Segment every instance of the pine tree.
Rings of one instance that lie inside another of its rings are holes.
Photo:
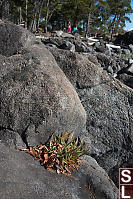
[[[80,24],[81,20],[86,25],[87,29],[87,34],[91,29],[92,31],[97,30],[106,33],[110,32],[111,38],[114,34],[123,30],[126,21],[130,21],[129,14],[133,12],[131,5],[131,0],[18,0],[0,0],[0,11],[1,11],[0,15],[1,19],[5,20],[9,20],[19,25],[23,21],[25,21],[25,27],[34,32],[39,28],[40,20],[42,16],[45,20],[45,29],[47,33],[47,27],[49,22],[60,21],[62,19],[61,23],[65,25],[69,20],[73,26]]]
[[[109,17],[108,24],[108,29],[112,39],[113,34],[117,32],[120,32],[123,28],[125,26],[125,22],[127,21],[131,22],[130,18],[126,15],[133,12],[132,8],[131,7],[131,0],[107,0],[108,6],[108,13]]]

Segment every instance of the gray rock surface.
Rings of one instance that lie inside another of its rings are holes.
[[[124,162],[129,162],[130,158],[133,154],[133,90],[129,88],[116,79],[109,76],[105,70],[99,64],[95,64],[91,62],[86,58],[76,53],[64,52],[60,50],[55,51],[51,49],[51,51],[55,58],[58,64],[75,87],[78,93],[82,103],[86,111],[87,115],[87,133],[80,136],[85,137],[87,143],[88,136],[91,140],[92,148],[91,155],[96,158],[98,162],[110,175],[116,183],[118,183],[118,168],[122,166]],[[116,169],[117,173],[117,176],[114,176],[113,173]]]
[[[45,48],[43,44],[36,42],[34,35],[27,36],[26,34],[28,34],[26,30],[13,25],[9,24],[10,30],[12,25],[13,29],[17,28],[19,37],[17,38],[22,47],[16,44],[15,48],[17,49],[13,52],[17,52],[18,49],[20,54],[15,54],[11,56],[11,52],[5,56],[0,55],[0,96],[1,102],[0,123],[0,127],[3,129],[11,130],[12,132],[16,132],[22,137],[26,144],[30,145],[37,144],[42,142],[44,143],[53,132],[59,133],[67,131],[69,132],[73,131],[78,134],[84,128],[86,120],[86,114],[84,109],[74,88],[64,74],[57,64],[50,52]],[[0,23],[1,31],[5,32],[5,27],[9,25],[1,24]],[[9,38],[6,45],[8,49],[8,47],[13,41],[11,36],[11,42]],[[12,34],[16,34],[13,31]]]
[[[129,47],[130,51],[133,52],[133,44],[130,44]]]
[[[102,196],[103,199],[118,199],[118,191],[113,182],[109,180],[107,175],[103,169],[99,167],[95,160],[90,157],[86,157],[81,166],[78,172],[73,172],[72,177],[68,177],[64,175],[53,173],[45,169],[36,161],[29,155],[22,152],[13,150],[8,148],[8,147],[1,143],[0,146],[1,155],[0,156],[0,199],[20,199],[24,198],[29,199],[33,198],[34,199],[42,199],[46,198],[53,199],[87,199],[91,198],[92,194],[97,196],[98,199]],[[91,184],[91,189],[89,188]]]
[[[46,45],[48,46],[51,45],[51,44],[56,46],[57,48],[62,49],[69,50],[73,52],[81,52],[83,53],[92,52],[93,50],[92,46],[88,46],[86,41],[82,41],[80,37],[76,37],[76,35],[72,37],[71,38],[71,34],[65,33],[62,34],[66,34],[70,36],[68,37],[50,37],[46,38],[48,37],[42,39],[42,42]]]
[[[63,32],[64,33],[60,36],[63,38],[74,38],[74,36],[72,34]]]
[[[72,52],[78,52],[78,53],[83,55],[88,58],[91,62],[95,63],[99,63],[103,68],[105,70],[113,77],[117,77],[117,75],[125,73],[129,73],[132,75],[130,71],[131,70],[132,70],[131,66],[132,60],[131,58],[130,59],[127,57],[132,57],[131,56],[130,51],[131,51],[130,47],[131,45],[128,47],[117,46],[112,43],[106,43],[105,41],[101,40],[90,46],[90,44],[87,39],[82,37],[78,34],[79,35],[74,35],[74,37],[73,38],[69,37],[64,38],[55,36],[53,37],[51,36],[42,38],[42,42],[46,45],[47,48],[52,47],[56,50],[55,48],[66,50],[68,50]],[[132,88],[129,83],[125,85],[127,85]]]
[[[99,52],[104,53],[107,49],[105,44],[101,42],[96,42],[95,44],[95,48],[96,52]]]
[[[66,50],[70,50],[71,52],[75,52],[75,45],[68,41],[65,41],[65,39],[62,43],[62,45],[60,45],[60,48]]]
[[[106,55],[101,53],[97,53],[96,56],[98,60],[98,61],[101,65],[103,68],[104,69],[108,71],[108,72],[112,74],[116,73],[123,67],[125,66],[121,66],[121,65],[118,60],[114,58],[114,59],[109,56]],[[109,68],[110,66],[111,70],[110,72]]]
[[[84,52],[89,53],[87,52],[92,52],[92,48],[86,45],[86,43],[81,41],[82,40],[78,39],[74,41],[74,45],[75,45],[76,52]]]
[[[84,173],[84,177],[85,176],[87,172],[87,176],[86,179],[89,185],[89,193],[92,197],[93,194],[97,199],[106,198],[106,199],[113,198],[118,198],[118,190],[105,171],[105,170],[100,167],[99,166],[95,159],[89,156],[84,156],[83,159],[84,159],[82,165],[82,166],[79,171],[83,172],[82,173],[82,177]]]
[[[129,31],[124,34],[119,34],[116,38],[114,42],[116,43],[114,44],[118,44],[127,46],[131,44],[133,44],[133,30],[132,30],[130,31]]]
[[[47,38],[43,38],[42,41],[45,45],[50,45],[50,44],[54,45],[59,48],[59,46],[61,46],[63,42],[63,40],[59,37],[45,37]]]
[[[78,172],[73,172],[73,177],[69,177],[52,173],[46,170],[36,161],[29,155],[19,150],[35,144],[44,143],[53,132],[58,133],[65,131],[74,131],[77,136],[84,128],[86,120],[86,114],[84,109],[74,88],[66,77],[63,72],[58,66],[55,60],[49,51],[31,34],[24,29],[18,27],[12,24],[3,23],[0,23],[0,28],[8,39],[6,42],[5,48],[2,48],[3,42],[0,49],[3,54],[0,55],[0,102],[1,106],[0,113],[0,193],[0,199],[41,199],[45,198],[54,199],[82,199],[91,198],[92,194],[96,195],[98,198],[102,195],[110,199],[117,199],[118,195],[118,191],[112,181],[108,180],[107,175],[103,169],[99,167],[95,160],[94,160],[88,156],[83,160]],[[16,31],[18,43],[12,44],[15,37],[14,35]],[[100,182],[103,182],[106,188],[105,191]],[[90,167],[94,168],[92,170],[86,169]],[[14,47],[9,48],[10,43]],[[104,174],[99,173],[100,169]]]
[[[61,31],[55,31],[56,34],[59,38],[63,33],[63,31],[59,30]]]
[[[128,61],[129,65],[133,64],[133,59],[130,58]]]
[[[126,74],[127,73],[119,74],[117,78],[126,85],[133,89],[133,75],[130,74]],[[129,70],[128,72],[130,72]],[[130,69],[129,69],[130,70]]]
[[[55,52],[54,49],[50,48],[50,50],[53,54],[57,62],[66,75],[69,79],[72,84],[77,88],[83,89],[88,87],[92,87],[96,85],[99,85],[99,81],[101,83],[105,81],[109,81],[110,79],[110,78],[106,72],[107,71],[103,71],[103,70],[100,66],[100,64],[95,65],[96,60],[92,58],[94,62],[95,63],[93,63],[83,56],[78,54],[79,53],[74,53],[57,49]]]
[[[9,56],[20,53],[23,47],[29,47],[33,44],[37,43],[36,39],[33,34],[32,34],[28,31],[23,31],[23,29],[22,28],[18,26],[14,26],[13,24],[9,23],[5,23],[1,21],[0,22],[0,33],[1,31],[0,38],[0,54],[5,56]]]
[[[133,62],[131,63],[129,67],[128,66],[126,70],[127,73],[130,73],[131,75],[133,75]],[[131,61],[131,60],[130,60]],[[132,61],[133,61],[133,60]]]
[[[123,49],[123,53],[126,55],[130,55],[130,50],[128,49]]]
[[[127,166],[132,164],[132,147],[133,137],[132,132],[133,126],[132,117],[133,95],[132,90],[125,86],[117,80],[113,79],[100,65],[96,57],[85,56],[65,50],[59,50],[51,47],[52,56],[45,46],[30,33],[24,29],[8,23],[0,22],[0,28],[1,32],[0,41],[0,102],[1,106],[0,115],[0,187],[0,198],[3,199],[32,199],[42,199],[40,198],[59,199],[83,199],[90,198],[94,195],[97,199],[118,199],[118,190],[107,174],[97,163],[93,158],[88,155],[84,156],[83,160],[78,172],[73,172],[73,178],[69,178],[64,175],[59,175],[51,173],[42,167],[30,156],[18,150],[29,146],[46,142],[51,134],[74,131],[76,136],[79,135],[82,141],[86,141],[88,153],[97,159],[99,164],[112,176],[113,172],[117,172],[118,167],[122,165],[124,160]],[[51,40],[51,44],[57,47],[63,44],[61,40],[58,38]],[[117,184],[118,178],[113,178]],[[86,121],[86,111],[87,113],[87,124]],[[69,38],[66,33],[65,38]],[[90,145],[92,142],[92,150]],[[87,49],[86,43],[84,46]],[[76,90],[80,96],[77,95]]]

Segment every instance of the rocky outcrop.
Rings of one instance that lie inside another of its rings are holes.
[[[80,199],[92,198],[94,195],[97,199],[99,198],[118,199],[118,191],[115,185],[109,178],[107,174],[97,163],[94,159],[87,155],[83,159],[78,172],[73,172],[70,178],[64,175],[60,175],[52,173],[41,167],[41,165],[30,156],[19,150],[36,144],[45,143],[52,134],[75,131],[75,136],[82,135],[83,140],[88,143],[87,148],[89,151],[90,143],[89,135],[85,141],[86,131],[85,132],[86,119],[86,113],[74,88],[59,66],[57,64],[54,58],[51,54],[40,41],[36,39],[33,35],[24,29],[14,25],[2,22],[0,22],[1,35],[5,36],[5,40],[3,43],[3,37],[0,36],[0,53],[1,51],[0,60],[0,132],[0,180],[0,198],[12,199],[31,198],[36,199],[47,198],[51,199],[66,198],[71,199],[75,198]],[[88,81],[86,79],[78,83],[78,87],[88,87]],[[101,68],[95,74],[101,73],[100,80],[104,81]],[[75,84],[77,85],[78,72],[75,77]],[[84,71],[81,76],[82,77],[86,76],[85,75]],[[93,78],[89,82],[93,84]]]
[[[54,37],[48,36],[50,37],[44,37],[42,38],[42,42],[48,47],[53,47],[56,52],[56,49],[69,50],[72,52],[78,52],[78,53],[83,55],[89,59],[90,61],[99,63],[103,68],[105,70],[114,77],[118,78],[121,81],[125,84],[132,88],[132,84],[130,83],[127,84],[127,81],[123,81],[123,77],[121,79],[119,74],[123,74],[120,76],[125,76],[125,71],[128,71],[130,67],[131,69],[131,64],[133,63],[132,54],[132,44],[124,46],[122,45],[123,46],[114,45],[112,42],[108,43],[100,39],[86,38],[80,37],[80,35],[73,37],[74,38],[69,37],[63,38],[62,35],[60,36],[55,35]],[[132,77],[130,78],[129,76],[129,82]],[[133,76],[132,73],[129,75]]]
[[[93,63],[86,57],[77,53],[73,53],[68,51],[56,50],[50,48],[50,50],[54,56],[57,62],[60,67],[64,72],[74,86],[78,93],[82,103],[86,111],[87,115],[87,130],[86,134],[80,135],[87,141],[88,136],[91,140],[92,148],[91,155],[96,158],[98,162],[110,175],[116,183],[118,183],[118,168],[123,166],[123,163],[127,162],[127,168],[130,158],[133,154],[133,102],[133,90],[123,84],[119,81],[114,78],[105,71],[97,62],[96,56],[93,57]],[[117,175],[112,175],[115,170]]]

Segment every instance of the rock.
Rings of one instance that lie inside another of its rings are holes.
[[[53,44],[49,44],[51,43],[47,44],[46,43],[46,47],[50,47],[57,48],[57,46]]]
[[[19,134],[27,146],[33,144],[45,143],[49,136],[50,136],[54,133],[61,133],[74,131],[78,135],[85,127],[86,117],[86,113],[74,88],[59,67],[51,54],[41,42],[36,41],[36,37],[24,29],[12,24],[6,24],[2,22],[0,25],[1,35],[5,34],[5,38],[8,38],[3,51],[1,46],[0,50],[5,56],[0,55],[0,101],[1,105],[0,120],[0,127],[6,130],[10,130]],[[17,35],[17,43],[14,44],[13,39]],[[2,45],[2,36],[0,37],[0,41]],[[14,30],[12,31],[6,32],[6,30]],[[9,47],[11,45],[12,53]],[[11,33],[11,36],[6,36]],[[17,54],[18,50],[20,54]]]
[[[1,176],[0,197],[3,199],[14,198],[47,198],[54,199],[59,198],[82,199],[91,198],[93,193],[97,199],[105,198],[114,199],[118,199],[118,190],[109,178],[107,174],[99,165],[103,167],[118,186],[118,168],[124,165],[130,168],[133,163],[132,157],[133,155],[133,121],[132,117],[133,109],[133,90],[122,83],[118,80],[112,77],[120,71],[122,67],[126,67],[126,63],[117,59],[116,54],[111,53],[113,57],[107,56],[101,53],[96,53],[92,47],[88,47],[86,41],[82,42],[81,38],[71,37],[71,35],[66,33],[65,37],[53,37],[43,38],[43,44],[30,33],[24,29],[7,23],[0,22],[1,35],[5,35],[6,41],[3,42],[2,37],[0,37],[1,46],[0,65],[0,98],[1,102],[0,123],[0,149],[1,153],[0,160],[3,164],[0,164],[0,178]],[[40,171],[40,165],[26,154],[16,151],[19,149],[46,142],[53,133],[62,133],[66,131],[69,132],[74,131],[76,136],[80,136],[81,140],[85,142],[88,154],[79,169],[79,172],[73,171],[74,180],[62,175],[53,174],[45,170]],[[71,52],[70,44],[75,45],[77,52]],[[64,50],[58,48],[63,44],[63,40],[66,46]],[[13,43],[15,37],[15,33],[17,37],[17,42]],[[44,47],[48,45],[48,50]],[[112,76],[107,73],[107,71],[112,74]],[[87,124],[86,121],[86,112],[87,114]],[[98,161],[98,163],[92,157]]]
[[[106,50],[104,54],[110,56],[112,56],[112,52],[116,53],[116,56],[121,54],[122,52],[121,48],[122,47],[111,44],[106,44],[106,46],[108,50],[107,52]]]
[[[96,52],[100,52],[103,53],[107,50],[105,45],[104,44],[100,42],[96,42],[95,44],[95,48]]]
[[[78,51],[76,52],[81,52],[85,53],[92,52],[93,50],[92,46],[88,46],[86,41],[84,42],[82,41],[80,37],[78,37],[74,36],[74,37],[47,37],[42,39],[42,42],[46,45],[51,47],[55,47],[55,46],[60,49],[69,50],[73,52]],[[70,34],[66,33],[67,34],[70,36]]]
[[[83,89],[88,87],[92,87],[95,85],[99,85],[99,82],[104,82],[106,78],[107,79],[110,80],[110,78],[102,68],[98,64],[96,67],[97,67],[95,71],[95,68],[94,69],[95,64],[91,62],[86,58],[84,56],[80,55],[77,53],[73,53],[69,51],[65,51],[57,49],[57,51],[53,51],[55,50],[51,48],[49,49],[54,56],[57,62],[66,75],[69,79],[72,84],[76,87],[76,85],[79,89]],[[104,76],[103,77],[103,72],[106,75]],[[95,59],[94,61],[96,61]],[[89,77],[91,78],[88,78]]]
[[[122,50],[125,55],[129,55],[130,54],[130,50],[128,49],[124,49]]]
[[[54,174],[40,166],[39,162],[34,160],[30,155],[18,150],[24,148],[34,145],[46,142],[51,134],[56,133],[60,133],[65,131],[69,132],[74,131],[76,135],[81,135],[84,131],[84,140],[90,141],[88,136],[86,139],[84,128],[86,121],[86,114],[84,109],[74,88],[57,64],[50,52],[46,49],[44,45],[31,34],[24,29],[11,24],[4,24],[3,21],[0,25],[0,30],[6,33],[5,29],[12,29],[17,31],[17,36],[18,42],[13,48],[13,52],[11,52],[8,46],[13,42],[11,38],[15,38],[15,34],[8,38],[3,54],[0,55],[0,98],[1,107],[0,118],[0,168],[0,198],[3,199],[20,199],[24,198],[29,199],[38,199],[42,198],[57,199],[59,198],[64,199],[82,199],[91,198],[91,194],[104,198],[117,199],[118,191],[112,181],[107,178],[108,176],[102,168],[101,169],[94,159],[88,156],[83,160],[78,172],[74,171],[71,178],[64,175]],[[88,83],[87,78],[78,83],[81,88],[85,83],[88,88]],[[101,72],[100,68],[96,75]],[[80,74],[83,78],[84,74]],[[104,190],[103,184],[106,188]],[[67,51],[65,51],[71,53],[73,52]]]
[[[128,62],[129,65],[133,64],[133,59],[129,59]]]
[[[129,64],[127,67],[121,68],[123,69],[119,71],[118,74],[118,75],[121,74],[125,74],[125,73],[129,75],[133,75],[133,63]],[[128,60],[128,62],[129,62],[129,61]]]
[[[133,89],[133,75],[128,75],[130,74],[122,73],[124,74],[120,74],[117,76],[117,80],[118,79],[126,85]]]
[[[65,33],[63,32],[62,36],[61,34],[62,38],[74,38],[74,36],[73,35],[69,33]]]
[[[59,30],[61,31],[55,31],[55,32],[58,37],[62,36],[63,32],[64,31]]]
[[[80,168],[82,172],[82,177],[84,173],[84,177],[85,176],[87,172],[87,177],[86,179],[89,183],[89,193],[90,195],[94,195],[95,197],[100,199],[101,198],[115,198],[117,199],[119,196],[118,190],[115,185],[111,180],[105,171],[105,170],[100,167],[99,166],[97,162],[93,158],[89,156],[85,156],[83,162],[83,167]]]
[[[58,46],[62,45],[62,39],[61,39],[57,37],[47,37],[41,40],[45,45],[53,45],[57,47],[60,47]]]
[[[97,59],[96,55],[94,55],[90,53],[83,53],[83,55],[87,58],[88,58],[89,61],[95,64],[99,65],[98,59]]]
[[[120,34],[117,36],[114,42],[116,44],[124,45],[129,46],[127,45],[133,44],[133,30],[129,31],[122,35]]]
[[[91,139],[91,155],[98,161],[99,165],[105,169],[110,175],[118,186],[118,178],[112,173],[116,171],[118,174],[118,168],[122,166],[126,160],[128,168],[129,157],[133,155],[133,121],[132,117],[133,111],[133,90],[123,84],[119,81],[112,77],[108,75],[106,71],[98,64],[90,62],[88,59],[76,53],[70,53],[69,51],[65,51],[59,50],[55,51],[51,49],[51,51],[55,58],[58,64],[64,72],[76,89],[87,114],[87,129],[86,133],[82,134],[81,137],[82,139],[89,138]],[[112,60],[109,57],[107,60],[108,61]]]
[[[114,72],[111,66],[108,66],[107,69],[108,73],[113,74]]]
[[[17,151],[10,149],[3,144],[1,144],[0,147],[1,154],[0,159],[1,164],[0,165],[0,198],[3,199],[8,199],[12,198],[15,199],[19,199],[24,198],[29,199],[33,198],[34,199],[46,198],[53,199],[75,199],[73,198],[80,199],[87,199],[85,198],[91,199],[91,195],[97,196],[97,198],[101,198],[106,199],[106,198],[111,199],[118,199],[118,191],[117,189],[111,180],[108,180],[108,176],[105,171],[101,168],[99,166],[93,158],[89,157],[85,157],[82,164],[79,168],[78,172],[74,171],[72,174],[73,177],[68,177],[62,174],[53,173],[47,170],[40,166],[39,162],[34,160],[30,155],[23,152]]]
[[[9,24],[2,22],[4,21],[0,21],[0,33],[1,31],[0,38],[0,54],[6,56],[10,56],[15,54],[20,53],[20,52],[24,46],[24,48],[29,47],[30,49],[30,46],[38,42],[36,38],[33,34],[28,31],[23,31],[23,29],[22,28],[18,26],[14,26],[13,24],[7,23]]]
[[[130,51],[133,52],[133,44],[130,44],[129,47]]]
[[[75,52],[75,45],[68,41],[65,41],[65,40],[61,43],[63,44],[59,46],[59,48],[67,50],[70,50],[71,52]]]
[[[130,66],[126,68],[126,72],[132,74],[133,76],[133,61],[132,63],[133,59],[132,61],[130,60],[131,65]]]
[[[88,45],[84,44],[86,43],[79,40],[75,40],[74,43],[76,51],[77,52],[84,52],[85,53],[92,52],[92,47],[86,46]]]
[[[73,44],[70,49],[71,52],[75,52],[75,45]]]
[[[64,175],[60,175],[52,173],[46,170],[42,167],[40,166],[39,162],[35,161],[31,156],[22,152],[15,152],[17,151],[9,150],[8,148],[1,144],[0,147],[1,152],[0,161],[1,162],[0,167],[1,172],[0,173],[0,179],[1,177],[0,186],[0,198],[2,199],[6,198],[7,199],[13,198],[14,199],[19,199],[24,198],[29,199],[33,198],[34,199],[46,198],[53,199],[57,199],[59,198],[66,199],[66,197],[69,199],[77,198],[81,198],[85,199],[82,195],[82,190],[80,187],[80,181],[73,180],[69,178]],[[85,181],[84,184],[86,183]]]
[[[11,149],[22,149],[26,148],[26,145],[23,141],[21,137],[17,132],[10,130],[5,129],[1,127],[0,130],[0,143],[4,143],[5,145]]]
[[[121,68],[120,64],[116,61],[118,60],[113,59],[113,58],[102,53],[98,53],[97,55],[96,53],[96,56],[98,60],[98,61],[104,69],[108,71],[109,73],[113,74],[118,72]]]
[[[106,49],[104,53],[104,54],[108,56],[112,56],[112,52],[111,49],[106,50],[108,49]]]

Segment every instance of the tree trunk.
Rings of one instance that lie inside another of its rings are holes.
[[[19,17],[18,23],[21,24],[22,22],[22,8],[20,7],[18,7]]]
[[[38,15],[37,26],[37,30],[38,30],[41,16],[42,9],[44,5],[44,0],[41,0],[39,8]]]
[[[86,37],[88,37],[89,32],[90,28],[90,24],[91,14],[90,12],[88,15],[87,27],[86,32]]]
[[[28,16],[28,0],[26,0],[26,5],[25,9],[26,13],[25,23],[25,27],[27,30],[27,24],[28,18],[27,20]]]
[[[2,3],[2,20],[8,20],[9,18],[9,4],[8,0],[3,0]]]
[[[47,28],[48,22],[49,10],[49,0],[47,0],[46,11],[46,17],[45,30],[46,34],[47,32]]]
[[[33,17],[32,21],[30,23],[29,30],[32,32],[36,32],[38,30],[39,26],[40,19],[42,10],[44,4],[44,0],[39,0],[41,1],[35,0],[34,2]]]

